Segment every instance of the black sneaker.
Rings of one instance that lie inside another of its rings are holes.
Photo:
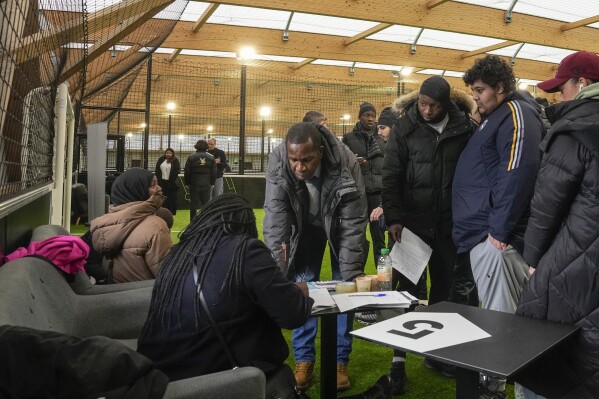
[[[391,381],[389,375],[383,375],[373,386],[361,394],[356,397],[364,399],[392,399],[392,394]]]
[[[424,358],[424,366],[432,370],[438,371],[443,375],[450,378],[456,378],[456,367],[452,365],[447,364],[440,361],[429,358]]]
[[[377,317],[376,312],[372,311],[367,311],[369,312],[364,312],[356,313],[355,316],[356,321],[359,323],[367,326],[373,324],[377,322]]]
[[[407,380],[407,376],[405,370],[405,362],[393,362],[391,366],[390,373],[391,382],[392,390],[393,395],[401,394],[405,392],[405,387]]]

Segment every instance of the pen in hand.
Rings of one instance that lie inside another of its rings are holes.
[[[349,294],[348,296],[352,297],[357,296],[363,296],[378,297],[382,297],[388,295],[384,293],[380,293],[378,294]]]

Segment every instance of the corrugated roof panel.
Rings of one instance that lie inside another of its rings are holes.
[[[226,5],[220,5],[208,20],[208,23],[253,27],[275,29],[285,29],[290,13],[291,12],[256,8]]]
[[[231,58],[236,58],[237,54],[233,52],[223,52],[211,51],[193,50],[185,49],[180,52],[181,55],[186,55],[205,56],[210,57]]]
[[[594,15],[599,15],[599,2],[586,0],[543,0],[542,2],[535,0],[519,0],[516,4],[513,10],[514,13],[520,13],[552,19],[567,22],[571,22],[584,19]],[[512,0],[454,0],[452,1],[505,10],[512,4]]]
[[[181,21],[188,21],[195,22],[204,12],[208,7],[210,3],[201,2],[189,1],[183,13],[180,18]]]
[[[517,54],[517,58],[527,59],[546,62],[557,63],[561,62],[562,59],[568,55],[574,53],[574,51],[559,48],[529,44],[525,44]],[[503,56],[512,57],[520,45],[515,45],[492,51],[490,54],[502,55]]]
[[[345,61],[330,60],[324,59],[318,59],[314,61],[313,60],[312,64],[319,65],[340,66],[347,67],[351,67],[353,64],[353,62]]]
[[[395,65],[381,64],[369,63],[365,63],[357,62],[355,65],[356,68],[374,69],[377,70],[399,71],[402,69],[402,66]]]
[[[477,36],[429,29],[425,29],[419,38],[417,45],[422,45],[460,50],[468,51],[498,43],[503,40],[494,39],[481,36]],[[368,39],[413,44],[421,28],[399,25],[394,25],[368,37]]]
[[[378,24],[375,22],[366,21],[344,18],[323,16],[310,14],[299,13],[295,13],[292,20],[289,30],[294,31],[351,37]]]

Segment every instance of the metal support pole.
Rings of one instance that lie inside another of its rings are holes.
[[[239,174],[242,175],[244,174],[245,166],[245,121],[246,99],[246,86],[247,66],[242,63],[241,70],[240,105],[240,121],[239,144],[239,161],[238,159],[239,167]]]
[[[172,118],[171,120],[172,115],[170,113],[168,116],[168,133],[167,148],[171,148],[172,125]]]
[[[151,96],[152,74],[152,55],[149,56],[147,68],[146,93],[146,102],[145,125],[143,145],[143,156],[144,160],[143,165],[144,169],[148,169],[148,155],[149,141],[150,119],[150,106]]]
[[[266,119],[262,118],[261,137],[261,150],[260,167],[260,171],[264,173],[264,152],[265,148],[264,144],[265,136],[265,120]]]

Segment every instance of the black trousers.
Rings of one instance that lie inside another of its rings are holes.
[[[177,209],[177,197],[178,189],[166,189],[168,190],[163,189],[163,193],[166,197],[166,201],[163,205],[163,207],[167,208],[173,215],[176,215]]]
[[[451,302],[479,307],[479,300],[476,285],[471,268],[470,257],[469,251],[455,255],[456,259],[452,283],[449,300]]]
[[[380,256],[380,250],[386,247],[385,238],[385,229],[379,221],[370,221],[370,230],[373,248],[374,263],[376,265]],[[368,212],[368,219],[373,210],[381,205],[381,194],[367,194]]]
[[[191,200],[190,209],[190,222],[194,218],[196,214],[198,209],[199,209],[210,200],[211,189],[209,185],[205,186],[202,185],[198,186],[190,185],[190,202]]]

